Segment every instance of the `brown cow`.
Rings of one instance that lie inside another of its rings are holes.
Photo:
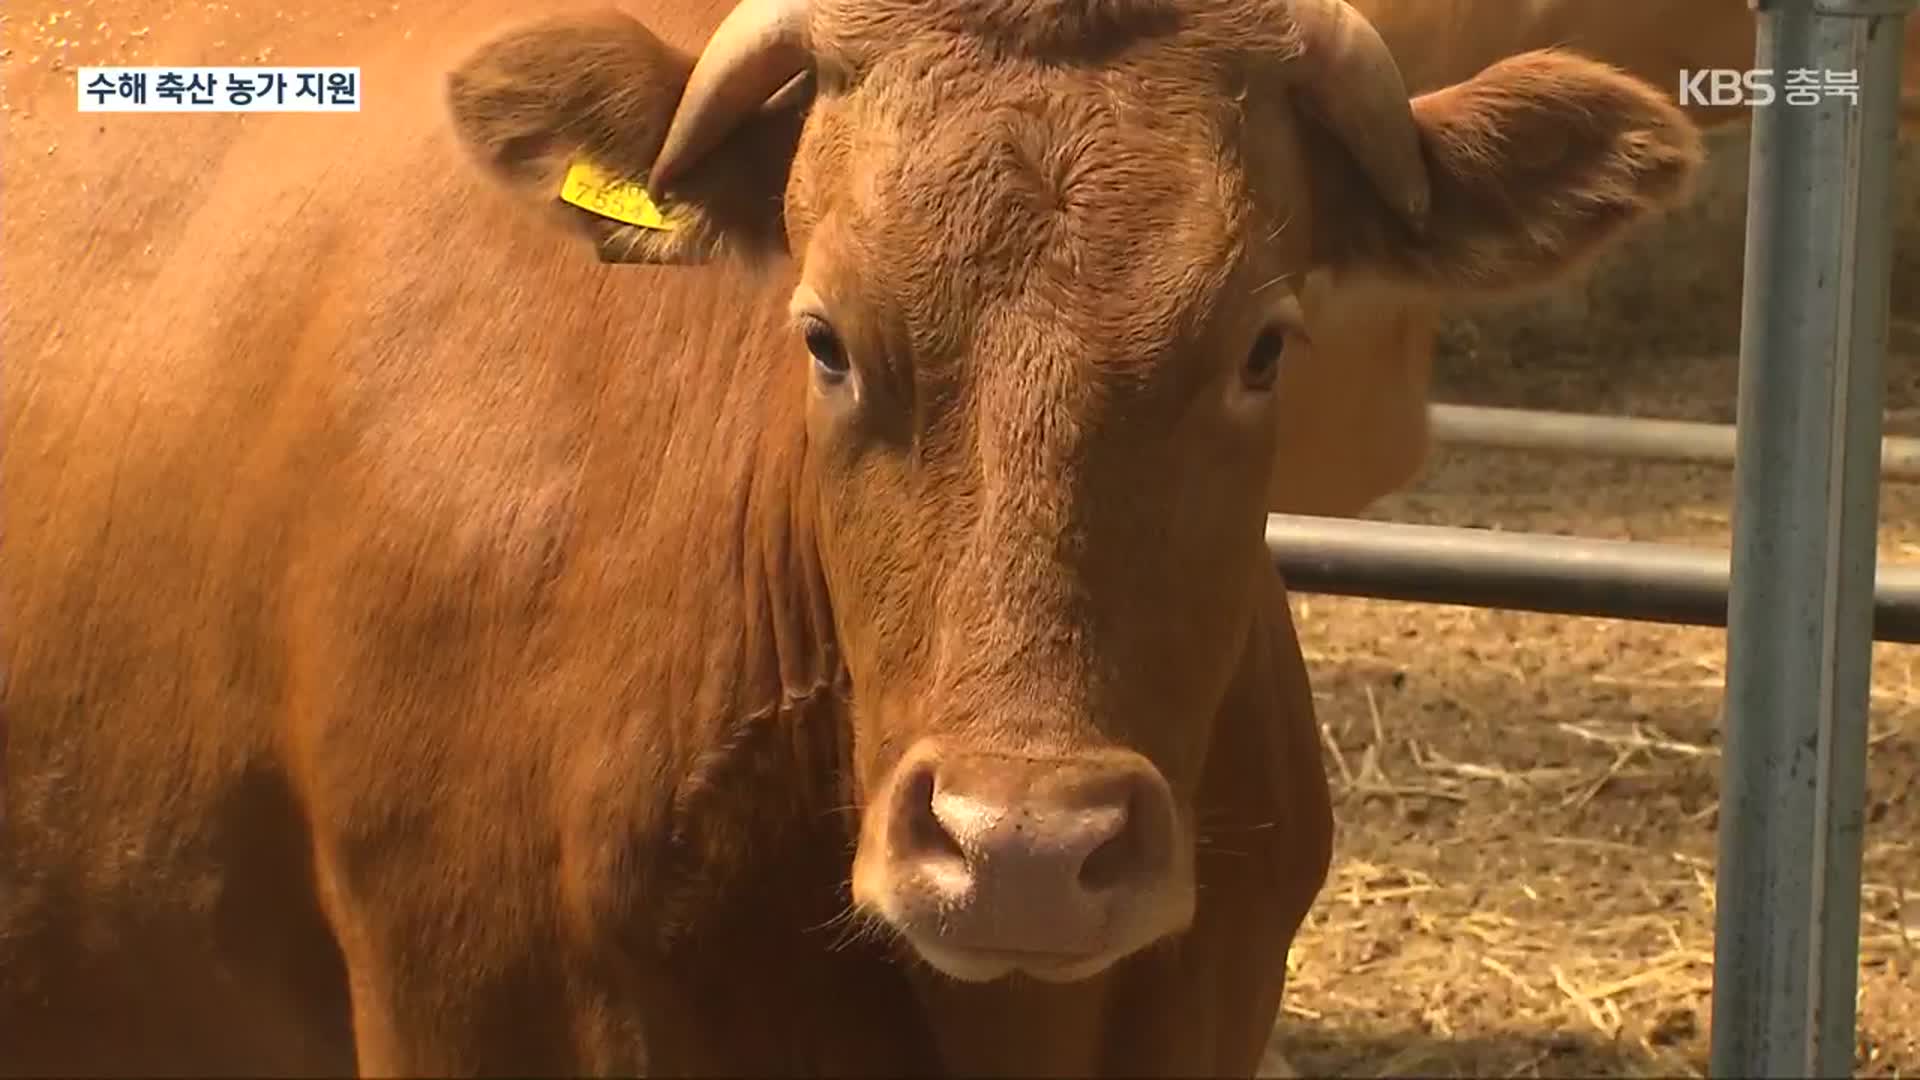
[[[1529,54],[1412,102],[1378,37],[1336,0],[818,0],[636,19],[611,10],[527,19],[469,52],[450,27],[507,13],[444,0],[383,21],[345,10],[223,33],[223,48],[365,67],[366,107],[356,117],[59,116],[54,77],[8,150],[57,128],[59,150],[9,192],[5,412],[7,821],[0,861],[0,1069],[16,1074],[1243,1074],[1255,1071],[1278,1009],[1290,940],[1325,877],[1332,829],[1306,676],[1282,589],[1261,542],[1286,367],[1309,343],[1295,292],[1303,274],[1408,293],[1493,294],[1565,272],[1682,190],[1699,159],[1698,135],[1658,92],[1577,57]],[[618,223],[554,199],[570,161],[651,184],[670,230]],[[203,61],[213,47],[193,13],[153,35],[164,58]],[[1331,470],[1358,430],[1299,468]]]

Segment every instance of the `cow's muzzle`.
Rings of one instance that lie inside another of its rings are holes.
[[[1192,845],[1166,781],[1144,757],[1120,750],[1044,757],[947,749],[928,739],[907,752],[866,814],[854,871],[854,899],[896,929],[930,965],[959,980],[985,981],[1018,971],[1049,981],[1071,981],[1094,975],[1121,958],[1187,926],[1193,912]]]

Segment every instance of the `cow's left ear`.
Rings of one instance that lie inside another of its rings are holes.
[[[1412,104],[1431,184],[1431,210],[1422,230],[1413,230],[1373,194],[1348,156],[1323,143],[1308,147],[1316,194],[1315,260],[1342,275],[1361,275],[1456,303],[1506,298],[1540,290],[1573,276],[1634,227],[1689,198],[1705,153],[1699,129],[1654,87],[1607,65],[1567,52],[1540,50],[1504,59],[1464,82],[1415,98]]]
[[[508,32],[477,49],[447,74],[447,98],[455,132],[486,173],[585,239],[604,262],[684,263],[705,261],[723,252],[753,258],[785,251],[782,199],[805,111],[803,94],[784,92],[676,176],[668,193],[648,192],[645,183],[671,123],[694,63],[629,15],[612,11],[551,17]]]

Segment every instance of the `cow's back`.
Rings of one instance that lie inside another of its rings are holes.
[[[348,64],[364,68],[363,112],[344,116],[78,116],[70,76],[36,67],[11,83],[7,157],[6,228],[4,459],[7,765],[6,848],[0,851],[0,1030],[8,1069],[221,1071],[231,1062],[305,1072],[350,1070],[354,1050],[342,952],[376,947],[383,930],[347,919],[357,897],[411,890],[388,866],[419,876],[490,874],[497,909],[464,911],[480,935],[560,935],[569,915],[604,903],[592,867],[578,873],[566,826],[601,809],[595,800],[704,733],[670,730],[646,753],[613,757],[623,727],[667,695],[714,715],[781,695],[779,673],[743,668],[739,603],[724,602],[749,556],[740,537],[774,369],[735,361],[778,324],[784,286],[727,272],[610,267],[477,181],[446,133],[441,78],[451,60],[515,6],[441,3],[287,18],[185,9],[166,21],[132,10],[93,13],[116,29],[148,28],[134,63]],[[563,1024],[569,988],[527,985],[524,997],[481,1003],[524,1025]],[[696,47],[716,13],[659,27],[673,44]],[[13,31],[47,13],[13,8]],[[74,51],[74,64],[122,59]]]

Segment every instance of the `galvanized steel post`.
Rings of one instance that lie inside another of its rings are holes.
[[[1720,834],[1711,1072],[1720,1077],[1848,1076],[1853,1060],[1863,806],[1884,355],[1887,331],[1891,231],[1890,193],[1904,18],[1914,0],[1751,0],[1759,18],[1756,68],[1772,70],[1773,101],[1754,108],[1748,199]],[[1857,77],[1857,102],[1833,93],[1832,72]],[[1813,73],[1818,103],[1803,104],[1802,73]]]

